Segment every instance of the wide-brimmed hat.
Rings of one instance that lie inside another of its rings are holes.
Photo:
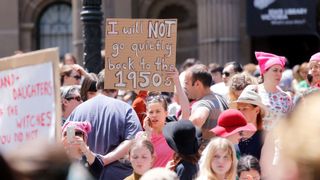
[[[245,88],[241,93],[237,100],[233,102],[236,103],[246,103],[255,105],[260,107],[261,111],[261,115],[262,117],[266,115],[268,111],[266,106],[262,103],[262,100],[260,96],[254,89],[250,88]]]
[[[218,122],[217,126],[210,130],[211,131],[216,135],[220,137],[227,137],[233,134],[237,133],[241,131],[249,131],[254,132],[257,130],[255,126],[252,124],[247,122],[243,114],[239,111],[235,109],[230,109],[223,111],[219,116],[218,118]]]
[[[201,136],[202,138],[201,130],[197,128],[193,125],[191,121],[187,120],[181,120],[177,121],[168,123],[164,126],[163,133],[168,145],[176,152],[185,155],[189,155],[196,154],[198,151],[201,144]]]

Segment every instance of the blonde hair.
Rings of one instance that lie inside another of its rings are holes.
[[[224,138],[218,137],[216,137],[211,140],[202,153],[201,159],[200,162],[199,175],[198,179],[203,179],[204,177],[207,179],[213,180],[217,179],[217,177],[216,173],[212,170],[211,165],[214,156],[218,150],[221,150],[229,152],[228,153],[231,157],[231,166],[229,170],[227,172],[225,178],[229,180],[234,180],[236,177],[236,170],[237,162],[236,153],[234,147],[234,145],[228,140]]]
[[[306,97],[299,103],[291,114],[285,120],[281,121],[275,132],[279,135],[282,149],[281,154],[285,157],[293,161],[297,167],[298,171],[299,171],[297,179],[311,180],[320,179],[320,153],[319,149],[320,145],[320,137],[319,139],[320,125],[319,111],[320,103],[320,93],[316,92],[318,93],[311,94]],[[279,172],[285,174],[289,172]]]
[[[136,148],[137,147],[146,147],[150,152],[153,157],[155,152],[154,147],[151,141],[143,137],[139,137],[141,138],[134,139],[134,141],[129,150],[129,156],[131,153],[132,149]]]

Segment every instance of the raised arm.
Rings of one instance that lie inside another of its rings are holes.
[[[175,87],[175,93],[178,98],[178,104],[180,105],[182,112],[181,110],[181,115],[180,119],[185,119],[185,120],[189,119],[190,115],[190,104],[188,99],[181,85],[179,78],[179,73],[176,67],[174,72],[168,72],[167,75],[173,80]]]

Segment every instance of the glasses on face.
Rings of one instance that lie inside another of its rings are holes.
[[[81,97],[79,96],[74,96],[76,97],[72,97],[64,98],[69,101],[71,100],[75,100],[79,102],[81,101]]]
[[[227,77],[231,76],[230,75],[230,73],[228,72],[223,72],[222,74],[226,76]]]
[[[317,71],[320,67],[320,65],[318,64],[314,64],[310,65],[310,70],[316,69]]]
[[[81,78],[81,76],[80,75],[76,75],[74,76],[70,76],[72,77],[76,79],[76,80],[80,80]]]

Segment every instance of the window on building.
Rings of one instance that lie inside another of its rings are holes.
[[[41,49],[53,47],[59,47],[60,57],[62,57],[66,52],[71,52],[72,44],[72,21],[71,6],[67,4],[61,4],[54,4],[48,7],[42,14],[39,21],[38,31],[39,33],[39,48]]]

